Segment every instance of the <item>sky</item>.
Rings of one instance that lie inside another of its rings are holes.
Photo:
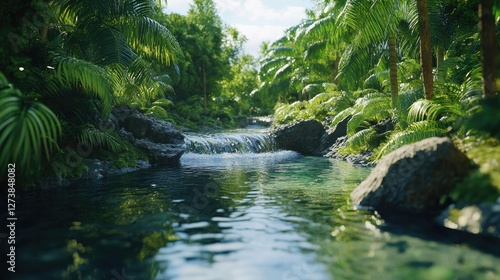
[[[305,17],[305,9],[313,9],[314,5],[313,0],[214,0],[221,18],[225,23],[235,28],[248,39],[243,48],[245,53],[258,57],[261,43],[264,41],[273,41],[283,36],[283,31],[288,28],[297,24]],[[191,0],[169,0],[165,10],[168,14],[172,12],[186,15],[192,2]]]

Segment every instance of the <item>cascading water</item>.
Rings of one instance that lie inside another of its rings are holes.
[[[259,153],[272,152],[276,151],[276,146],[271,136],[266,133],[217,133],[219,134],[201,135],[187,135],[185,141],[186,149],[186,153],[207,154],[238,153],[238,154],[247,153]]]
[[[264,162],[271,164],[299,157],[296,152],[278,150],[273,139],[265,129],[251,130],[246,129],[235,131],[211,134],[186,134],[185,143],[186,152],[181,158],[181,164],[187,166],[207,166],[216,167],[239,166],[249,166]]]

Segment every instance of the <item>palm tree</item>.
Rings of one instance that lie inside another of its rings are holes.
[[[307,78],[307,68],[304,64],[303,53],[303,47],[294,40],[296,32],[300,28],[300,24],[285,30],[285,35],[267,47],[260,62],[259,77],[261,84],[259,91],[265,91],[277,101],[278,99],[285,103],[287,99],[296,100],[301,99],[301,91]]]
[[[390,82],[391,96],[393,108],[397,106],[397,102],[399,87],[397,73],[397,62],[396,37],[399,23],[403,20],[408,20],[413,15],[406,13],[412,11],[406,7],[409,5],[404,1],[396,2],[388,0],[382,0],[374,2],[358,0],[348,0],[340,16],[342,24],[347,26],[346,30],[355,36],[348,35],[351,39],[350,52],[344,52],[344,56],[342,60],[346,61],[354,54],[364,52],[364,57],[367,56],[366,52],[369,46],[375,44],[376,49],[387,45],[389,52],[389,62]],[[357,58],[358,64],[364,60]],[[342,69],[341,74],[348,69]]]
[[[429,26],[429,22],[427,6],[427,0],[417,0],[418,17],[420,36],[420,57],[422,73],[422,77],[424,85],[424,94],[426,99],[432,99],[433,95],[433,84],[432,61],[432,57],[430,39]]]
[[[497,52],[498,46],[496,42],[495,25],[495,19],[493,13],[493,0],[481,0],[479,3],[479,28],[481,39],[481,59],[483,67],[483,97],[493,97],[496,93],[495,84],[497,65]]]

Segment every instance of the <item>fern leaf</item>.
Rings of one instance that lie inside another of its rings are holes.
[[[111,151],[116,153],[123,151],[123,149],[117,140],[110,134],[104,131],[98,129],[92,126],[87,127],[83,128],[80,134],[77,138],[79,142],[87,146],[93,147],[98,146],[107,148]]]
[[[386,144],[381,148],[377,154],[377,159],[379,159],[383,156],[405,145],[413,143],[429,138],[442,136],[443,134],[442,130],[436,129],[432,130],[413,130],[405,131],[394,134]]]

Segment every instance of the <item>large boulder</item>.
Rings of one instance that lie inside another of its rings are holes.
[[[444,207],[439,203],[442,196],[449,193],[454,188],[454,178],[466,175],[469,168],[469,159],[455,147],[449,138],[439,138],[435,137],[423,140],[419,142],[401,147],[382,158],[365,181],[360,184],[351,194],[354,204],[372,208],[382,213],[434,214]]]
[[[323,136],[325,130],[322,124],[315,120],[301,120],[287,125],[281,126],[275,129],[271,133],[275,140],[276,144],[279,149],[290,150],[298,152],[305,155],[313,155],[320,145],[322,134]]]

